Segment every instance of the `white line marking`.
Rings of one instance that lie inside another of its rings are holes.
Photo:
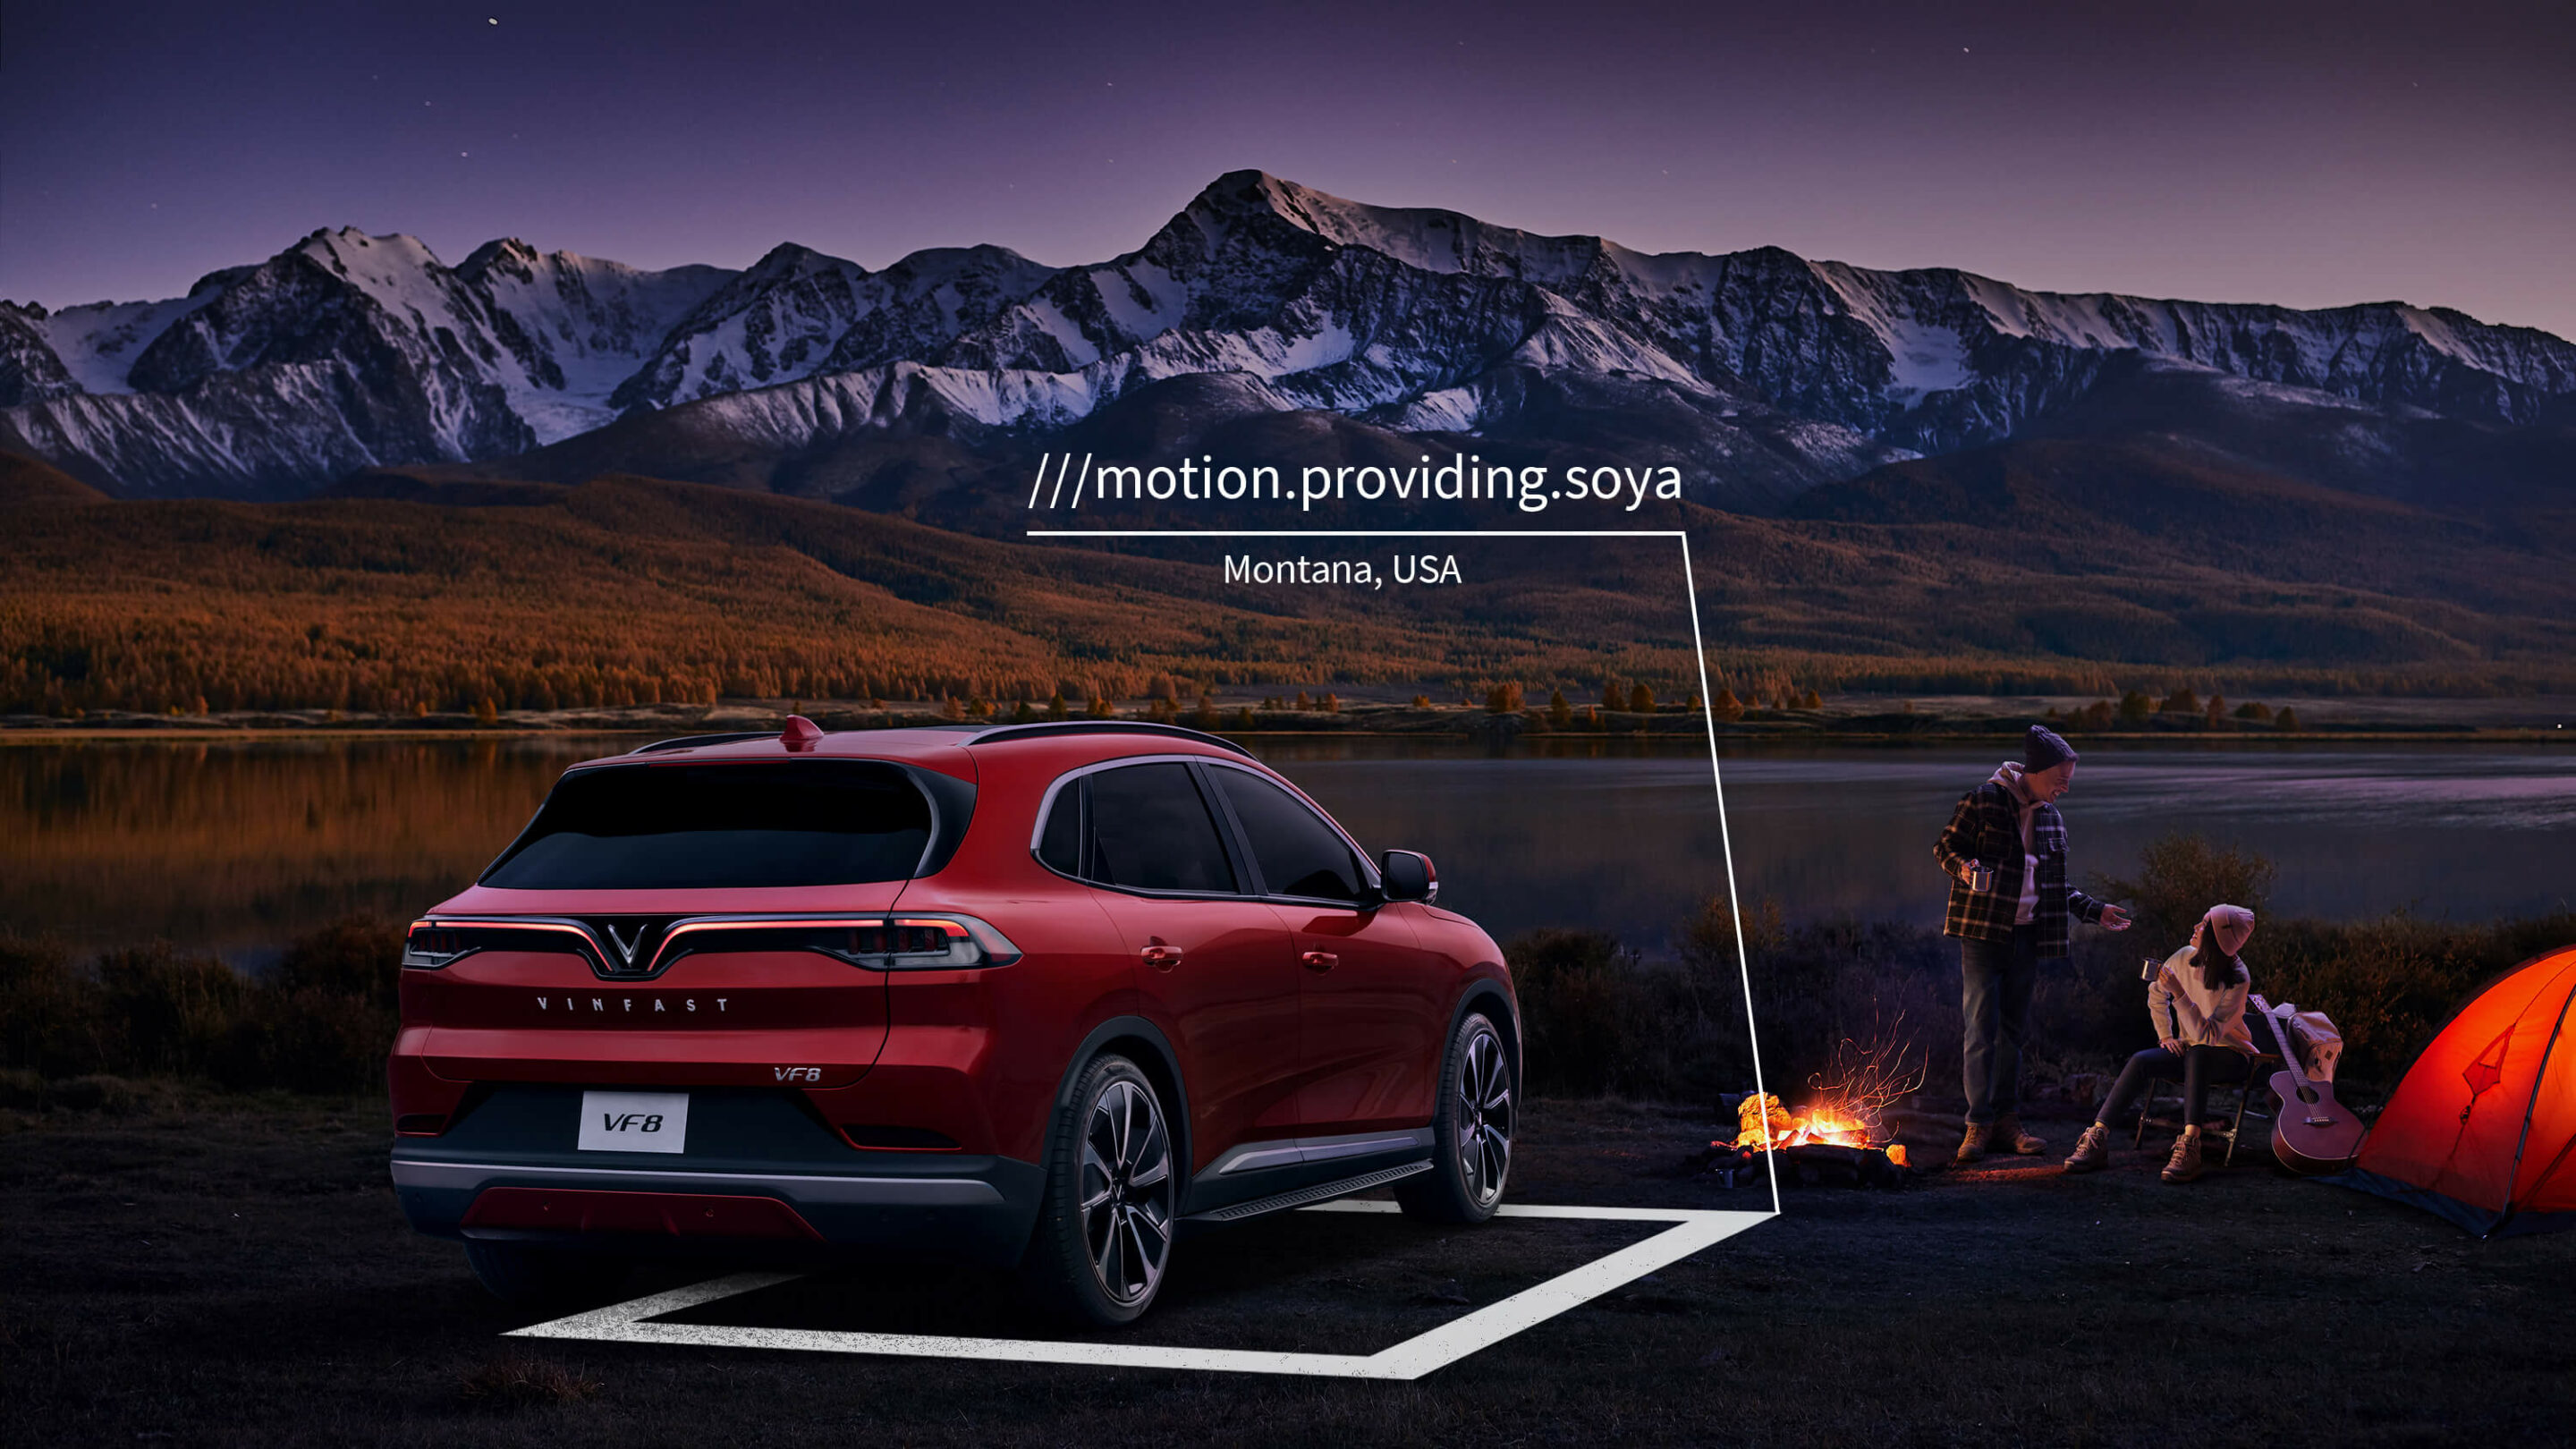
[[[1528,1218],[1668,1222],[1674,1227],[1374,1354],[1351,1355],[1180,1348],[1166,1346],[663,1324],[651,1318],[790,1281],[801,1274],[744,1273],[516,1330],[507,1336],[1042,1363],[1397,1380],[1416,1380],[1771,1218],[1781,1212],[1775,1154],[1765,1154],[1773,1207],[1764,1212],[1504,1204],[1498,1215]],[[1750,989],[1703,639],[1687,532],[1680,530],[1171,530],[1030,529],[1029,537],[1669,537],[1680,541],[1728,884],[1744,989],[1757,1092],[1763,1090]],[[1344,1200],[1311,1206],[1302,1211],[1379,1213],[1399,1211],[1393,1202]]]
[[[1041,458],[1036,470],[1028,507],[1034,511],[1039,491],[1044,487],[1046,480],[1046,466],[1051,453],[1042,452]]]
[[[1193,1348],[1123,1343],[1098,1343],[660,1323],[650,1319],[795,1280],[802,1274],[759,1272],[737,1274],[516,1330],[505,1336],[733,1348],[1409,1381],[1416,1380],[1777,1215],[1758,1212],[1505,1205],[1500,1216],[1672,1223],[1667,1230],[1374,1354],[1359,1355]],[[1307,1211],[1394,1212],[1390,1202],[1338,1202]]]

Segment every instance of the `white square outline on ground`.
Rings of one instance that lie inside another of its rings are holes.
[[[515,1330],[504,1336],[1016,1362],[1276,1374],[1406,1381],[1418,1379],[1780,1214],[1776,1154],[1763,1154],[1773,1202],[1769,1212],[1503,1204],[1499,1217],[1669,1222],[1667,1230],[1369,1356],[1120,1344],[657,1323],[657,1317],[796,1280],[804,1273],[746,1272]],[[1584,537],[1671,538],[1680,544],[1731,911],[1735,927],[1757,1094],[1763,1090],[1713,712],[1689,540],[1682,530],[1032,530],[1032,538],[1274,538],[1455,537],[1501,539]],[[1397,1212],[1392,1201],[1344,1201],[1314,1205],[1304,1211]]]
[[[793,1281],[804,1274],[768,1272],[741,1273],[516,1330],[507,1336],[721,1348],[735,1348],[1407,1381],[1416,1380],[1775,1216],[1767,1212],[1504,1204],[1499,1217],[1666,1222],[1674,1224],[1660,1233],[1368,1356],[1153,1345],[658,1323],[656,1317]],[[1396,1212],[1393,1201],[1329,1202],[1304,1211]]]

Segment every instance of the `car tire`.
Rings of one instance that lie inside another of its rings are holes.
[[[1517,1075],[1513,1058],[1494,1022],[1480,1011],[1471,1011],[1461,1020],[1448,1045],[1440,1076],[1440,1104],[1434,1119],[1433,1170],[1401,1179],[1394,1188],[1404,1214],[1422,1220],[1454,1224],[1483,1222],[1496,1214],[1507,1182],[1513,1131],[1516,1125]]]
[[[468,1240],[465,1245],[468,1262],[485,1289],[514,1307],[545,1308],[594,1303],[613,1294],[627,1276],[632,1264],[621,1258],[494,1241]]]
[[[1161,1096],[1140,1069],[1124,1056],[1102,1055],[1084,1068],[1048,1135],[1046,1188],[1024,1270],[1041,1305],[1076,1322],[1109,1327],[1132,1322],[1150,1308],[1168,1269],[1174,1234],[1180,1170],[1176,1149]]]

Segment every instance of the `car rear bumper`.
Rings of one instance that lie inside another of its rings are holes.
[[[1036,1164],[987,1154],[858,1150],[796,1108],[792,1092],[695,1092],[688,1151],[676,1154],[582,1151],[571,1147],[580,1089],[527,1084],[496,1088],[438,1137],[398,1137],[391,1159],[391,1177],[406,1218],[420,1232],[455,1239],[501,1239],[651,1256],[752,1251],[800,1255],[883,1249],[1003,1265],[1016,1260],[1034,1225],[1045,1177]]]
[[[1044,1177],[1036,1166],[1000,1158],[947,1159],[931,1174],[671,1171],[534,1162],[469,1162],[396,1155],[391,1172],[400,1204],[415,1230],[442,1237],[543,1241],[641,1254],[724,1248],[728,1243],[807,1244],[817,1248],[895,1248],[988,1263],[1015,1262],[1034,1221]],[[754,1202],[776,1204],[785,1211],[746,1211]],[[609,1197],[645,1199],[616,1205]]]

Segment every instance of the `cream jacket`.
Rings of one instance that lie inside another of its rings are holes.
[[[2257,1051],[2245,1022],[2247,999],[2250,992],[2250,972],[2240,965],[2234,980],[2213,993],[2206,989],[2196,962],[2197,948],[2187,945],[2166,958],[2148,989],[2148,1007],[2158,1040],[2178,1039],[2189,1045],[2216,1045],[2252,1055]]]

